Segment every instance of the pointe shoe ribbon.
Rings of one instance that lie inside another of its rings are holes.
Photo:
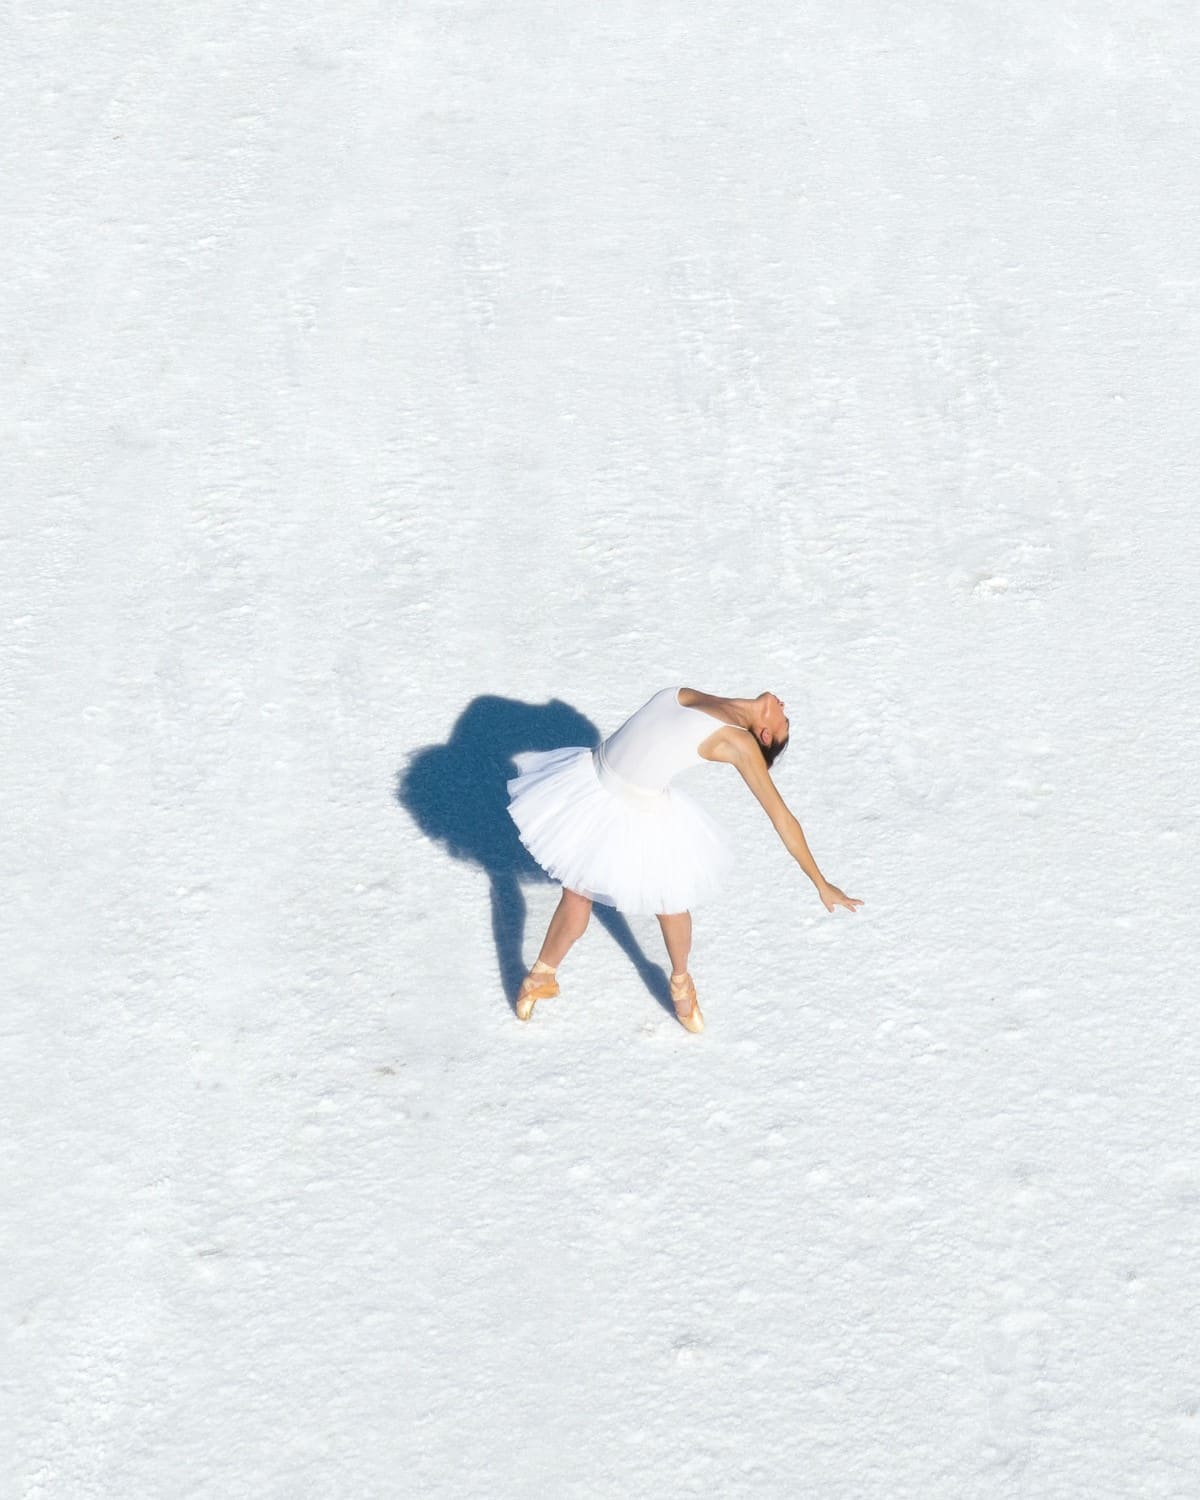
[[[690,974],[685,973],[679,976],[671,975],[669,979],[670,993],[677,1017],[682,1025],[691,1033],[701,1033],[704,1028],[704,1020],[699,1008],[695,986]]]
[[[522,982],[515,1005],[516,1016],[522,1021],[528,1021],[531,1017],[537,1000],[556,997],[560,992],[555,976],[555,969],[538,960]]]

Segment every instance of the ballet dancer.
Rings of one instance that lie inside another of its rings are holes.
[[[705,760],[733,766],[760,803],[785,847],[810,879],[827,910],[856,910],[864,902],[848,897],[821,874],[798,820],[788,809],[771,776],[771,767],[789,742],[790,726],[783,701],[769,691],[752,698],[723,697],[684,687],[661,689],[594,750],[578,746],[516,755],[518,775],[507,783],[510,812],[526,849],[563,890],[538,957],[519,989],[515,1007],[518,1018],[528,1022],[538,1001],[560,993],[555,971],[587,927],[593,901],[610,905],[627,914],[655,914],[659,922],[671,964],[670,993],[678,1020],[690,1032],[699,1033],[704,1025],[688,963],[692,938],[691,908],[715,892],[729,859],[724,837],[706,813],[673,782],[678,773]]]

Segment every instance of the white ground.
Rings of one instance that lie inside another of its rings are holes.
[[[3,1309],[0,1494],[20,1500],[330,1500],[695,1496],[833,1500],[1119,1500],[1200,1495],[1200,1044],[1197,1040],[1195,424],[1200,391],[1200,18],[1184,0],[543,3],[56,5],[18,4],[4,48],[4,776]],[[507,756],[580,715],[605,732],[661,685],[782,693],[795,730],[778,778],[828,876],[867,905],[828,916],[732,772],[706,767],[690,785],[729,827],[741,859],[726,902],[698,914],[694,963],[709,1030],[688,1037],[660,1005],[656,924],[596,925],[563,969],[564,997],[516,1024],[504,983],[535,952],[556,893],[530,882],[525,931],[499,797]]]

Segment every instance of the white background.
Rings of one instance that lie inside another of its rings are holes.
[[[21,1500],[440,1500],[707,1496],[831,1500],[1120,1500],[1200,1494],[1196,772],[1199,22],[1190,3],[716,3],[208,3],[68,8],[20,4],[4,45],[3,496],[3,937],[1,1494]],[[794,734],[777,776],[827,876],[867,905],[829,916],[730,770],[706,766],[689,782],[740,851],[726,900],[698,912],[694,971],[709,1029],[689,1037],[663,1006],[657,924],[598,921],[561,970],[564,995],[519,1026],[505,988],[536,952],[556,891],[516,880],[502,812],[507,760],[575,713],[603,734],[666,683],[786,698]]]

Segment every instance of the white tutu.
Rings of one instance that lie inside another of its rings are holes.
[[[670,914],[688,910],[709,897],[719,884],[731,858],[722,833],[704,811],[675,786],[652,792],[621,781],[586,748],[569,747],[543,752],[527,752],[514,757],[520,775],[507,782],[511,814],[522,842],[542,868],[563,886],[630,914]]]

